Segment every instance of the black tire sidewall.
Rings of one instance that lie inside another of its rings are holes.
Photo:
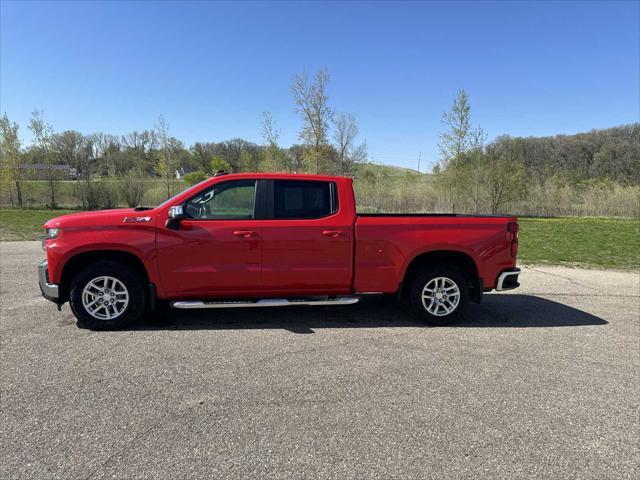
[[[460,319],[468,303],[468,290],[464,276],[457,269],[446,267],[432,267],[422,272],[413,282],[409,294],[408,305],[413,315],[417,318],[433,325],[448,325]],[[422,291],[427,283],[437,277],[445,277],[455,282],[460,291],[460,300],[455,310],[449,314],[444,316],[437,316],[430,313],[426,310],[422,302]]]
[[[140,318],[145,309],[146,301],[146,295],[142,279],[132,269],[121,263],[108,261],[101,261],[92,264],[85,268],[72,280],[69,301],[71,310],[77,319],[78,326],[95,330],[108,330],[120,328]],[[118,317],[112,320],[100,320],[90,315],[85,309],[82,303],[82,293],[87,283],[99,276],[110,276],[116,278],[124,284],[129,294],[129,302],[124,312]]]

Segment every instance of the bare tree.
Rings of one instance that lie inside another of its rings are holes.
[[[481,127],[479,127],[472,132],[471,149],[470,155],[472,163],[470,176],[473,190],[474,213],[479,213],[484,175],[484,144],[488,138]]]
[[[526,185],[523,160],[522,142],[505,137],[498,137],[497,141],[487,147],[485,166],[485,181],[487,199],[492,213],[498,213],[507,203],[517,199],[523,197],[526,191]]]
[[[196,142],[191,148],[192,155],[195,162],[198,166],[199,170],[204,173],[210,173],[212,169],[212,160],[215,156],[215,152],[211,144],[207,143]]]
[[[32,114],[29,127],[33,134],[35,144],[39,149],[43,158],[43,162],[47,167],[47,173],[50,197],[50,208],[56,208],[56,186],[54,182],[54,167],[53,158],[51,154],[51,139],[53,134],[53,130],[50,124],[45,123],[42,110],[35,109]]]
[[[20,162],[20,148],[21,146],[18,134],[18,124],[9,122],[6,112],[0,120],[0,156],[1,162],[0,169],[2,170],[3,184],[6,178],[10,190],[10,184],[15,185],[18,206],[23,207],[22,188],[22,172]],[[11,201],[13,206],[13,198],[11,195]]]
[[[139,166],[129,171],[127,175],[123,176],[119,183],[119,190],[122,197],[130,208],[140,206],[146,189],[146,182],[144,173]]]
[[[300,140],[313,150],[311,160],[316,173],[320,173],[323,149],[328,143],[328,133],[331,121],[334,113],[328,102],[327,87],[330,80],[328,71],[324,68],[317,71],[312,83],[306,74],[297,74],[293,76],[292,87],[293,97],[297,112],[301,115],[303,122],[303,127],[299,135]]]
[[[91,153],[91,157],[95,159],[100,158],[104,155],[108,146],[107,135],[101,132],[97,132],[92,134],[88,138],[90,143]]]
[[[134,131],[128,134],[122,136],[121,142],[124,147],[129,149],[134,150],[142,154],[146,153],[148,148],[150,147],[151,139],[151,133],[145,129],[143,132]]]
[[[359,131],[355,118],[352,114],[340,113],[337,117],[334,122],[335,129],[334,134],[335,147],[338,155],[338,170],[341,175],[350,175],[354,160],[354,155],[355,148],[354,143]]]

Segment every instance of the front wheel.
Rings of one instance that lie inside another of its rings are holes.
[[[140,318],[145,308],[146,297],[142,281],[138,275],[125,265],[110,261],[100,261],[90,265],[79,273],[72,281],[70,293],[70,307],[77,319],[78,326],[96,330],[106,330],[119,328]]]
[[[414,316],[432,325],[448,325],[459,319],[468,303],[468,292],[464,276],[458,270],[448,267],[434,267],[426,270],[415,279],[411,287],[408,300],[409,307]]]

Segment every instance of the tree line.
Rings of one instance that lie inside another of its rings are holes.
[[[171,135],[168,121],[161,114],[152,130],[136,131],[123,135],[113,135],[100,132],[86,135],[74,130],[56,132],[45,120],[42,110],[33,110],[28,127],[33,137],[32,144],[23,148],[19,136],[19,126],[4,114],[0,121],[0,152],[2,163],[2,187],[13,205],[24,206],[23,184],[29,177],[29,166],[44,169],[49,195],[48,205],[53,208],[58,206],[56,195],[60,178],[56,167],[62,165],[72,167],[76,173],[77,193],[84,208],[95,208],[114,203],[116,196],[122,196],[129,205],[134,206],[143,197],[146,178],[154,177],[163,181],[167,198],[176,192],[176,177],[184,174],[187,183],[194,183],[221,169],[229,172],[262,171],[321,173],[352,175],[354,164],[367,162],[366,142],[357,143],[359,129],[355,117],[349,113],[336,111],[329,102],[328,87],[330,80],[327,69],[320,69],[312,78],[303,73],[294,75],[291,84],[292,100],[301,121],[299,143],[286,148],[280,145],[281,130],[270,112],[264,112],[261,120],[263,143],[257,144],[238,137],[218,142],[197,142],[190,146]],[[109,191],[108,179],[121,179],[121,192]]]
[[[460,89],[450,110],[444,112],[442,118],[444,129],[440,135],[439,147],[441,160],[434,168],[433,172],[444,196],[453,211],[469,211],[477,213],[481,211],[500,212],[507,206],[527,199],[532,192],[551,187],[564,186],[578,190],[595,183],[625,186],[640,186],[640,123],[572,135],[558,135],[551,137],[511,137],[503,134],[487,144],[487,136],[480,126],[473,126],[471,119],[471,108],[468,94]]]
[[[522,211],[531,214],[551,214],[555,211],[573,212],[552,207],[554,202],[562,204],[586,202],[595,195],[622,195],[622,203],[633,205],[640,183],[640,127],[638,123],[573,135],[522,138],[502,135],[489,142],[481,127],[473,124],[469,97],[463,89],[458,92],[449,110],[443,113],[439,144],[440,160],[431,174],[406,173],[400,189],[397,181],[387,182],[388,169],[362,168],[367,162],[367,142],[360,141],[358,124],[353,114],[337,111],[329,100],[330,76],[325,68],[310,76],[296,73],[291,80],[291,100],[300,120],[297,144],[287,147],[280,145],[281,132],[271,112],[263,112],[261,120],[261,144],[238,138],[215,142],[197,142],[190,146],[171,135],[168,121],[161,114],[153,128],[121,135],[113,135],[100,132],[86,135],[74,130],[55,132],[40,110],[33,111],[28,127],[33,139],[30,145],[21,145],[18,125],[10,121],[5,113],[0,120],[1,197],[13,206],[25,206],[24,187],[30,176],[29,167],[38,166],[45,179],[48,206],[57,208],[62,184],[57,166],[66,165],[75,170],[74,195],[80,207],[89,209],[113,207],[123,202],[130,207],[139,205],[149,187],[149,179],[162,186],[161,198],[169,198],[182,184],[176,181],[176,173],[184,174],[184,180],[193,184],[222,169],[229,172],[270,171],[336,174],[356,177],[356,187],[365,195],[358,200],[376,209],[389,210],[401,208],[423,211],[483,212]],[[386,191],[385,195],[378,199],[379,191]],[[622,211],[636,212],[632,206]]]

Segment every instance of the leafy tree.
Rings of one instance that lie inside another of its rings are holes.
[[[200,182],[205,180],[209,177],[208,176],[205,172],[199,171],[193,171],[195,172],[190,172],[186,174],[185,173],[184,179],[187,184],[191,185],[195,185]]]
[[[450,110],[442,113],[442,122],[446,128],[440,135],[440,141],[438,146],[440,151],[443,175],[439,176],[448,194],[452,210],[455,213],[460,195],[467,194],[470,170],[465,154],[474,147],[474,142],[483,135],[473,130],[470,119],[470,113],[471,109],[467,93],[462,89],[458,91]]]
[[[440,141],[438,145],[443,163],[443,167],[446,167],[448,163],[469,149],[471,145],[472,133],[472,128],[470,120],[470,106],[467,94],[464,89],[459,90],[450,110],[442,113],[442,121],[447,129],[440,134]]]
[[[258,171],[258,157],[253,155],[248,151],[242,151],[239,158],[239,167],[240,171],[247,172],[254,172]]]
[[[168,135],[168,124],[164,116],[160,114],[156,128],[156,132],[158,140],[158,149],[156,153],[156,174],[163,179],[166,189],[166,197],[169,198],[172,196],[172,187],[175,182],[176,162],[176,151],[179,147],[178,141]]]
[[[56,208],[56,184],[54,181],[54,159],[51,153],[51,142],[53,131],[51,125],[44,122],[43,115],[43,111],[35,109],[32,114],[29,127],[33,134],[36,146],[39,148],[43,162],[47,167],[47,171],[50,199],[50,208]]]
[[[2,175],[2,184],[8,186],[11,197],[11,184],[15,185],[18,206],[23,207],[22,180],[22,174],[20,150],[21,146],[18,134],[19,127],[17,123],[11,123],[5,113],[0,120],[0,155],[1,163],[0,168]]]
[[[228,173],[231,169],[231,165],[226,161],[220,157],[214,156],[210,162],[209,171],[213,173],[217,172],[217,171],[221,170]]]
[[[286,170],[285,159],[284,153],[278,144],[281,131],[277,128],[275,121],[270,112],[263,112],[262,134],[265,144],[262,153],[262,157],[261,168],[265,171],[277,172]]]

